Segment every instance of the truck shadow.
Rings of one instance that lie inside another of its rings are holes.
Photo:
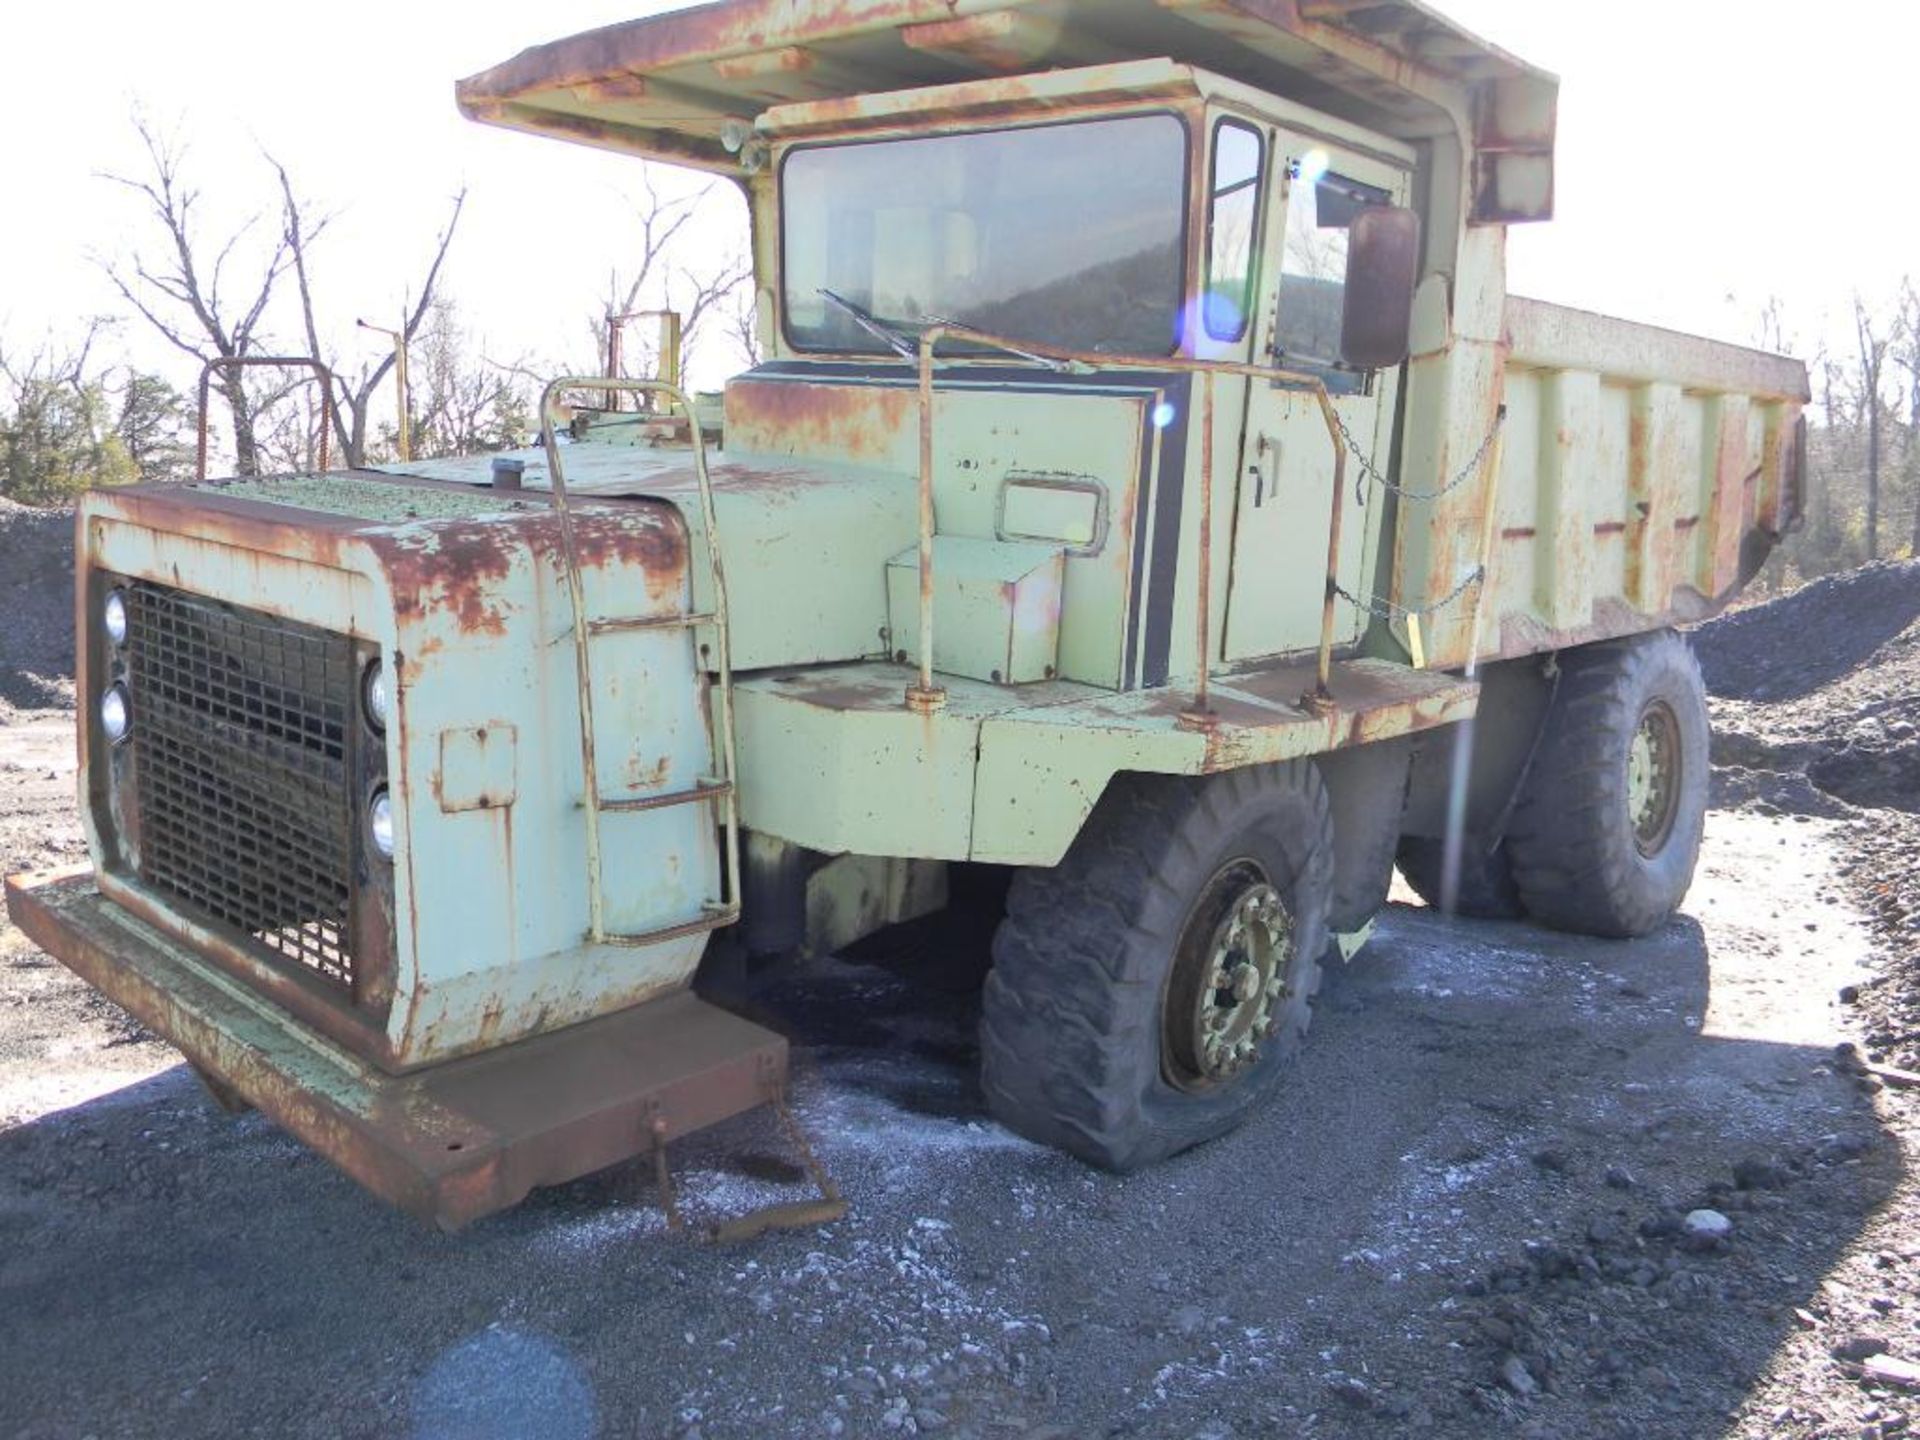
[[[385,1209],[259,1117],[222,1117],[181,1068],[0,1135],[0,1389],[26,1433],[430,1433],[452,1386],[533,1434],[680,1433],[691,1405],[706,1437],[821,1434],[816,1418],[847,1396],[846,1357],[885,1366],[985,1349],[980,1370],[951,1363],[946,1414],[961,1434],[995,1416],[1082,1433],[1188,1434],[1218,1418],[1249,1435],[1291,1409],[1331,1435],[1516,1433],[1535,1422],[1572,1434],[1714,1435],[1753,1388],[1900,1175],[1869,1103],[1821,1046],[1717,1032],[1707,942],[1691,919],[1624,947],[1394,907],[1359,962],[1328,973],[1311,1044],[1278,1103],[1231,1137],[1129,1178],[1104,1177],[994,1127],[974,1077],[977,994],[916,983],[902,970],[824,960],[768,980],[753,998],[798,1044],[797,1106],[855,1211],[842,1225],[725,1251],[669,1240],[646,1175],[633,1167],[555,1188],[456,1237],[439,1236]],[[674,1147],[689,1204],[719,1210],[793,1191],[799,1170],[765,1116],[747,1117]],[[1672,1231],[1678,1215],[1707,1204],[1733,1219],[1733,1241],[1694,1253]],[[882,1403],[856,1398],[847,1433],[879,1433]],[[1351,1355],[1366,1357],[1362,1389],[1327,1403]],[[1541,1387],[1522,1397],[1498,1378],[1512,1354]],[[1053,1337],[1015,1354],[1018,1321]],[[551,1412],[524,1409],[535,1390],[567,1399]],[[1220,1256],[1223,1198],[1238,1260]]]

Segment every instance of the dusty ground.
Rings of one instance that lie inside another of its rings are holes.
[[[1235,1136],[1144,1175],[1115,1180],[1012,1138],[986,1118],[972,1080],[972,1003],[864,966],[823,964],[760,995],[800,1042],[799,1109],[854,1207],[841,1225],[721,1251],[667,1238],[647,1182],[625,1173],[578,1182],[450,1239],[390,1214],[261,1119],[223,1117],[172,1056],[0,928],[0,1432],[23,1435],[980,1436],[1870,1436],[1905,1434],[1920,1396],[1867,1388],[1832,1351],[1920,1356],[1920,1215],[1910,1157],[1920,1112],[1909,1092],[1872,1090],[1833,1049],[1847,1035],[1894,1059],[1912,1051],[1900,969],[1913,949],[1882,855],[1904,811],[1859,808],[1899,791],[1889,783],[1840,799],[1803,778],[1815,757],[1778,749],[1796,735],[1834,751],[1844,716],[1916,693],[1841,691],[1913,615],[1821,679],[1722,705],[1721,726],[1775,747],[1726,772],[1700,879],[1685,915],[1652,940],[1630,946],[1552,936],[1518,925],[1450,924],[1416,906],[1395,907],[1358,963],[1332,977],[1288,1100]],[[44,864],[76,850],[63,666],[14,652],[0,717],[0,868]],[[710,1214],[793,1192],[778,1137],[749,1119],[677,1149],[690,1206]],[[0,512],[0,600],[22,606],[38,592],[11,589],[22,521]],[[1678,1218],[1708,1204],[1733,1222],[1728,1240],[1695,1249]],[[1772,646],[1751,635],[1758,655],[1715,670],[1717,688],[1753,690]]]

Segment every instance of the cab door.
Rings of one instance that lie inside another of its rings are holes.
[[[1254,361],[1319,379],[1363,458],[1386,473],[1399,371],[1359,374],[1341,365],[1340,338],[1350,221],[1366,205],[1405,204],[1408,175],[1377,159],[1272,125],[1264,128],[1269,157]],[[1222,657],[1227,662],[1314,649],[1320,640],[1335,457],[1325,420],[1313,391],[1257,379],[1249,386],[1240,456]],[[1364,477],[1362,457],[1349,452],[1342,496],[1342,545],[1335,579],[1351,596],[1369,594],[1383,498]],[[1337,600],[1335,644],[1357,642],[1367,618],[1358,605]]]

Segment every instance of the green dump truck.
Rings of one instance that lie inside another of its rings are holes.
[[[750,202],[762,361],[727,385],[719,414],[672,383],[575,377],[548,388],[541,446],[519,454],[93,493],[78,512],[80,755],[89,865],[8,881],[9,911],[32,938],[180,1048],[220,1097],[257,1107],[395,1204],[455,1226],[553,1183],[647,1153],[783,1094],[786,1042],[693,993],[702,957],[824,952],[944,906],[963,876],[1012,873],[982,1003],[985,1093],[1007,1126],[1119,1170],[1219,1135],[1271,1096],[1306,1031],[1322,966],[1363,943],[1396,866],[1433,902],[1624,937],[1662,925],[1687,892],[1705,812],[1707,716],[1681,624],[1715,613],[1801,517],[1806,373],[1798,362],[1508,296],[1507,227],[1550,218],[1557,82],[1411,0],[733,0],[543,44],[457,86],[474,120],[696,168],[733,181]]]

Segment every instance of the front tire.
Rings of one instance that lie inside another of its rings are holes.
[[[1327,944],[1333,862],[1331,820],[1324,782],[1310,761],[1232,771],[1212,778],[1121,777],[1110,787],[1064,860],[1056,868],[1024,870],[1015,879],[985,988],[982,1031],[983,1086],[993,1113],[1013,1130],[1114,1171],[1130,1170],[1224,1134],[1270,1094],[1306,1034]]]
[[[1648,934],[1666,922],[1685,899],[1697,862],[1708,798],[1709,732],[1702,679],[1689,645],[1674,631],[1665,630],[1563,652],[1558,691],[1505,842],[1522,902],[1530,916],[1556,929],[1623,939]]]

